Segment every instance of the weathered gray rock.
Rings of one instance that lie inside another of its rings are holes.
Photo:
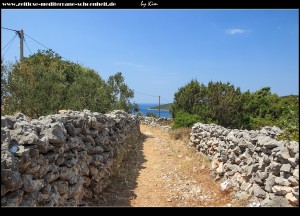
[[[291,166],[294,168],[298,165],[298,162],[296,158],[289,158],[288,160]]]
[[[272,173],[268,175],[270,176],[266,179],[265,184],[265,190],[269,192],[272,192],[272,187],[274,186],[275,182],[276,175],[275,177]]]
[[[289,173],[291,170],[291,165],[289,164],[283,164],[280,169],[280,171]]]
[[[277,157],[281,160],[286,161],[291,157],[289,153],[289,151],[287,147],[282,147],[280,151],[277,153],[276,154]]]
[[[282,133],[283,131],[279,128],[275,126],[271,127],[270,126],[266,126],[262,128],[260,132],[263,134],[264,134],[273,138],[274,138]]]
[[[247,200],[252,196],[250,194],[244,191],[240,191],[242,192],[237,192],[235,195],[235,197],[239,200]]]
[[[45,136],[41,138],[36,142],[38,150],[42,153],[48,153],[46,152],[50,151],[54,149],[54,146],[50,144],[49,143],[49,138]]]
[[[288,193],[292,192],[292,187],[284,186],[282,186],[276,185],[272,187],[272,192],[276,194],[274,195],[278,195],[283,196],[287,194]]]
[[[1,205],[3,206],[7,206],[12,207],[19,206],[22,201],[23,197],[22,197],[24,192],[21,190],[17,190],[7,194],[4,198],[2,196],[1,201]]]
[[[287,147],[289,150],[289,154],[290,152],[291,157],[294,157],[297,153],[298,155],[298,159],[299,157],[299,143],[298,143],[295,141],[289,141],[288,145],[287,143]]]
[[[22,190],[24,190],[26,192],[30,193],[34,191],[38,191],[44,187],[45,183],[46,183],[44,179],[40,179],[34,180],[32,179],[32,175],[28,174],[23,174],[22,177],[23,181],[23,185]]]
[[[58,181],[54,181],[50,184],[56,186],[58,193],[62,196],[66,194],[68,194],[69,190],[68,187],[69,185],[67,181],[61,180],[56,180]]]
[[[128,148],[132,148],[131,142],[137,142],[140,134],[139,127],[139,122],[137,118],[122,111],[116,111],[110,115],[94,114],[87,110],[80,112],[69,110],[60,114],[41,117],[31,121],[23,114],[19,114],[15,117],[1,117],[2,124],[1,131],[1,204],[4,206],[77,206],[83,204],[82,200],[86,198],[91,199],[97,195],[108,185],[113,166],[118,167],[115,163],[120,163]],[[122,154],[117,150],[123,149]]]
[[[299,181],[293,176],[290,176],[288,179],[288,180],[292,186],[296,186],[299,185]]]
[[[271,167],[270,171],[275,175],[278,176],[280,172],[280,169],[282,165],[281,164],[274,161],[272,161],[270,165],[270,169]]]
[[[299,198],[299,184],[296,188],[295,186],[292,191],[293,195],[297,197],[298,200]]]
[[[38,139],[37,131],[35,126],[26,121],[17,121],[14,125],[14,130],[11,130],[11,139],[16,141],[19,145],[28,145],[35,144]]]
[[[259,185],[255,184],[253,184],[253,192],[256,197],[263,199],[266,197],[266,193]]]
[[[1,129],[1,148],[2,150],[7,149],[9,144],[10,144],[11,140],[10,132],[9,131],[2,128]],[[7,146],[4,145],[4,143],[6,140],[6,143],[5,143]]]
[[[285,186],[289,186],[292,184],[287,180],[289,179],[285,179],[281,177],[276,177],[275,179],[275,183],[279,185]]]
[[[221,191],[229,191],[233,186],[231,180],[228,179],[226,180],[220,184],[220,187]]]
[[[17,120],[15,116],[4,116],[4,117],[6,121],[6,125],[4,126],[3,126],[2,125],[2,123],[1,123],[1,127],[8,127],[9,129],[13,129],[14,128],[14,124],[15,124]]]
[[[266,201],[264,201],[262,207],[285,207],[289,206],[287,199],[283,196],[274,195],[273,193],[269,193],[269,199]]]
[[[7,188],[11,191],[14,191],[22,187],[22,180],[21,175],[18,171],[14,171],[9,169],[1,169],[1,184],[2,182],[5,186]]]
[[[191,136],[191,146],[196,146],[197,151],[204,153],[212,161],[211,170],[213,176],[222,177],[231,181],[233,189],[251,192],[258,200],[252,200],[252,202],[257,203],[262,201],[262,206],[288,206],[294,201],[288,201],[288,199],[293,200],[293,197],[288,193],[292,193],[293,188],[296,187],[299,181],[299,143],[292,141],[277,141],[276,137],[283,132],[278,127],[265,127],[258,131],[239,130],[235,129],[229,130],[213,124],[206,125],[206,124],[197,123],[192,127]],[[213,143],[219,143],[216,149]],[[289,194],[286,199],[286,194]],[[226,130],[225,134],[222,133]]]
[[[61,123],[57,122],[50,124],[50,128],[49,128],[45,130],[41,131],[40,135],[43,137],[48,137],[49,143],[50,143],[56,146],[60,146],[65,143],[66,138],[65,138],[64,134],[65,129],[63,125]]]

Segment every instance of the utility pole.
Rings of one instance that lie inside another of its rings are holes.
[[[17,31],[18,35],[20,39],[20,61],[24,60],[23,59],[23,55],[24,57],[23,52],[23,48],[24,34],[23,30],[22,29],[19,31]]]
[[[159,97],[159,119],[160,117],[160,95]]]

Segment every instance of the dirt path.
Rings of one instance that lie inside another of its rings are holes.
[[[141,131],[143,135],[142,143],[137,143],[133,149],[128,155],[124,161],[118,177],[114,178],[111,185],[107,187],[102,196],[95,205],[102,206],[228,206],[235,206],[239,204],[233,202],[231,194],[225,193],[219,190],[219,183],[214,181],[209,172],[208,162],[195,153],[195,149],[190,149],[183,141],[171,139],[169,133],[150,126],[141,125]]]

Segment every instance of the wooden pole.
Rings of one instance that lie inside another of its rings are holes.
[[[24,34],[23,30],[22,29],[19,31],[18,32],[20,39],[20,61],[22,61],[24,56],[23,54],[24,52],[23,53],[23,48]]]
[[[159,119],[160,117],[160,95],[159,97]]]

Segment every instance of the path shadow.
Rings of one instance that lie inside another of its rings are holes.
[[[134,144],[127,154],[123,159],[122,164],[117,174],[113,176],[110,184],[106,187],[102,193],[98,198],[96,202],[96,206],[105,206],[109,207],[126,206],[131,206],[129,201],[136,197],[134,190],[137,186],[137,179],[140,174],[140,170],[146,168],[142,165],[147,161],[143,152],[144,144],[147,138],[152,138],[152,136],[147,134],[142,133],[140,138],[138,142]]]

